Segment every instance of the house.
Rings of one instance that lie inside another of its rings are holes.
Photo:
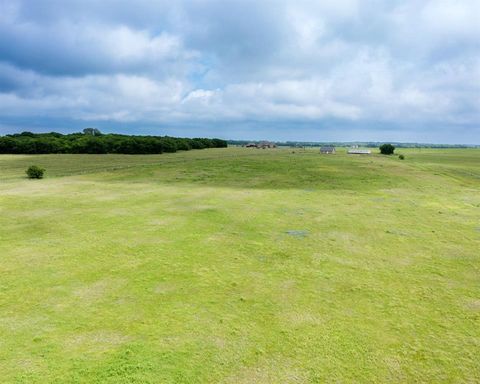
[[[335,147],[331,146],[324,146],[320,148],[320,153],[325,154],[335,154],[336,152]]]
[[[359,149],[349,149],[347,153],[350,154],[367,155],[371,154],[371,150]]]
[[[264,141],[261,142],[257,144],[257,147],[260,148],[264,149],[267,148],[276,148],[276,144],[272,142]]]
[[[254,148],[263,148],[261,149],[270,148],[276,148],[276,144],[272,142],[266,141],[262,141],[258,143],[256,143],[252,142],[245,145],[245,147]]]

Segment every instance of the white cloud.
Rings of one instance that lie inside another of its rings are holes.
[[[0,117],[27,117],[121,122],[177,124],[201,122],[206,124],[256,121],[270,124],[281,122],[319,124],[330,119],[339,120],[352,127],[375,123],[407,126],[411,129],[438,124],[461,124],[472,129],[479,142],[480,88],[480,22],[480,2],[474,0],[396,1],[388,2],[347,0],[327,1],[232,1],[208,0],[153,3],[145,0],[135,5],[73,0],[67,5],[61,1],[37,2],[0,0]]]

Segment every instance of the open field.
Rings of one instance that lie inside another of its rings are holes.
[[[325,383],[480,382],[480,150],[400,150],[407,158],[376,156],[321,155],[316,151],[266,150],[227,148],[159,155],[1,155],[0,165],[0,383]],[[24,169],[34,163],[48,169],[44,180],[25,180]]]

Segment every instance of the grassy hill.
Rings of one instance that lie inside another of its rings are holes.
[[[407,160],[377,155],[362,157],[348,156],[342,150],[336,155],[319,155],[318,150],[264,149],[225,148],[157,155],[0,155],[0,370],[2,383],[178,383],[479,382],[480,374],[480,149],[402,150]],[[44,180],[25,180],[24,170],[33,163],[48,169]]]

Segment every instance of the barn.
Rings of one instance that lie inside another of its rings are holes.
[[[350,154],[367,155],[371,154],[371,150],[361,149],[351,149],[346,153]]]
[[[266,141],[262,141],[257,145],[259,149],[260,148],[264,149],[267,148],[276,148],[276,144],[272,142]]]
[[[276,144],[272,142],[266,141],[262,141],[257,143],[252,142],[245,145],[245,147],[262,148],[262,149],[271,148],[276,148]]]
[[[320,153],[323,154],[335,154],[336,152],[335,147],[331,146],[324,146],[320,148]]]

